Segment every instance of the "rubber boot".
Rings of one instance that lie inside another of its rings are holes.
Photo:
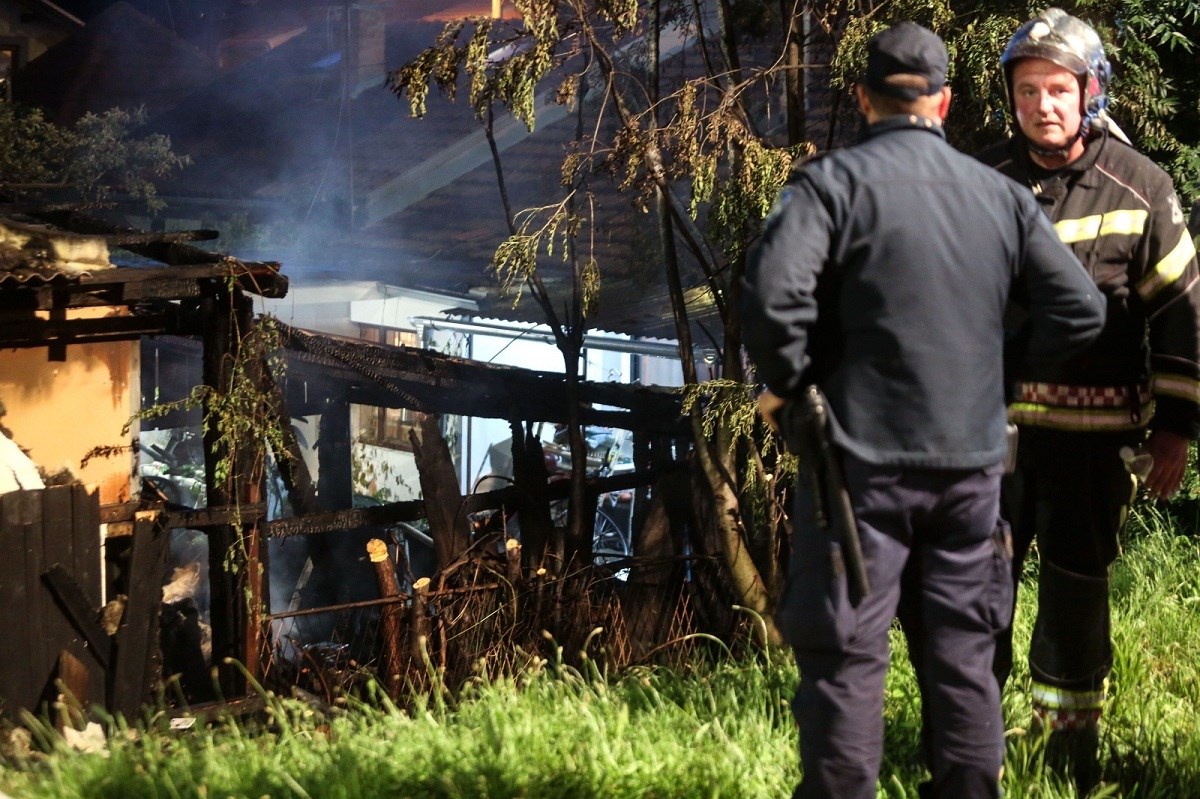
[[[1099,751],[1099,723],[1088,723],[1074,728],[1053,730],[1047,737],[1045,752],[1045,764],[1047,769],[1072,780],[1080,797],[1084,797],[1099,784],[1100,778]]]

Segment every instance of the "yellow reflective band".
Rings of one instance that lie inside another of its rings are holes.
[[[1175,374],[1155,374],[1153,378],[1153,390],[1155,394],[1166,395],[1182,399],[1196,403],[1200,403],[1200,380],[1198,380]]]
[[[1067,408],[1028,402],[1015,402],[1008,407],[1008,418],[1011,423],[1066,430],[1081,431],[1109,430],[1113,431],[1136,430],[1145,426],[1153,411],[1153,402],[1146,402],[1141,407],[1139,415],[1141,421],[1133,421],[1129,408]]]
[[[1058,688],[1033,681],[1031,685],[1031,699],[1033,704],[1050,709],[1073,710],[1097,710],[1102,708],[1106,697],[1107,679],[1103,688],[1095,691],[1075,691]]]
[[[1103,214],[1074,219],[1061,220],[1053,225],[1063,243],[1068,244],[1095,239],[1104,235],[1139,235],[1144,232],[1146,222],[1148,218],[1148,210],[1119,210]]]
[[[1143,301],[1147,301],[1164,288],[1179,279],[1184,273],[1188,265],[1196,255],[1196,248],[1190,236],[1184,231],[1178,243],[1173,250],[1156,265],[1153,271],[1144,277],[1137,285],[1137,290]]]

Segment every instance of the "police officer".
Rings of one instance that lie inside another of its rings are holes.
[[[1098,780],[1098,726],[1112,661],[1109,626],[1108,569],[1118,553],[1118,538],[1135,486],[1122,458],[1141,449],[1151,463],[1144,485],[1152,497],[1167,497],[1177,489],[1186,467],[1188,444],[1200,431],[1200,297],[1195,248],[1169,175],[1133,149],[1105,111],[1110,68],[1097,33],[1083,22],[1053,7],[1018,28],[1000,59],[1017,128],[1011,139],[980,154],[981,160],[1030,188],[1061,239],[1074,251],[1106,298],[1107,322],[1099,339],[1065,363],[1052,367],[1018,369],[1010,418],[1020,426],[1019,468],[1005,487],[1005,512],[1014,529],[1014,584],[1034,536],[1040,544],[1039,607],[1029,654],[1035,723],[1050,729],[1049,761],[1070,769],[1082,791]],[[1003,685],[1012,664],[1011,627],[997,646],[997,677]]]
[[[855,91],[868,124],[862,142],[804,165],[781,193],[748,265],[743,308],[745,344],[767,389],[759,406],[770,421],[810,383],[825,391],[871,591],[857,600],[848,590],[843,548],[816,516],[819,497],[807,477],[814,463],[804,461],[797,491],[788,582],[777,619],[795,653],[802,678],[792,706],[799,724],[803,779],[794,796],[873,799],[882,755],[882,709],[890,624],[898,609],[907,615],[931,744],[932,795],[960,799],[997,796],[1004,741],[998,688],[991,671],[995,634],[1012,613],[1007,529],[999,519],[1000,473],[1006,447],[1003,377],[1003,316],[1011,293],[1020,290],[1030,315],[1023,353],[1039,364],[1086,345],[1103,325],[1103,299],[1024,189],[947,145],[941,125],[950,103],[946,49],[935,34],[913,23],[901,23],[870,40],[865,78]]]

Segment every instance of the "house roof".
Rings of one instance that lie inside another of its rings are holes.
[[[114,107],[132,108],[143,107],[152,115],[168,108],[197,87],[211,81],[216,75],[216,63],[197,49],[125,2],[117,2],[96,16],[66,39],[26,65],[14,82],[14,99],[42,107],[48,118],[66,125],[88,112],[101,112]]]

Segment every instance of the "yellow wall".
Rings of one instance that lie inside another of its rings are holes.
[[[121,429],[140,405],[139,357],[137,341],[67,346],[66,362],[49,362],[47,348],[0,350],[0,399],[7,410],[0,422],[11,431],[15,440],[45,472],[54,473],[65,465],[84,483],[99,486],[101,505],[129,500],[131,476],[134,460],[129,450],[108,458],[93,458],[84,469],[79,466],[84,456],[96,446],[128,446],[137,429],[122,437]]]

